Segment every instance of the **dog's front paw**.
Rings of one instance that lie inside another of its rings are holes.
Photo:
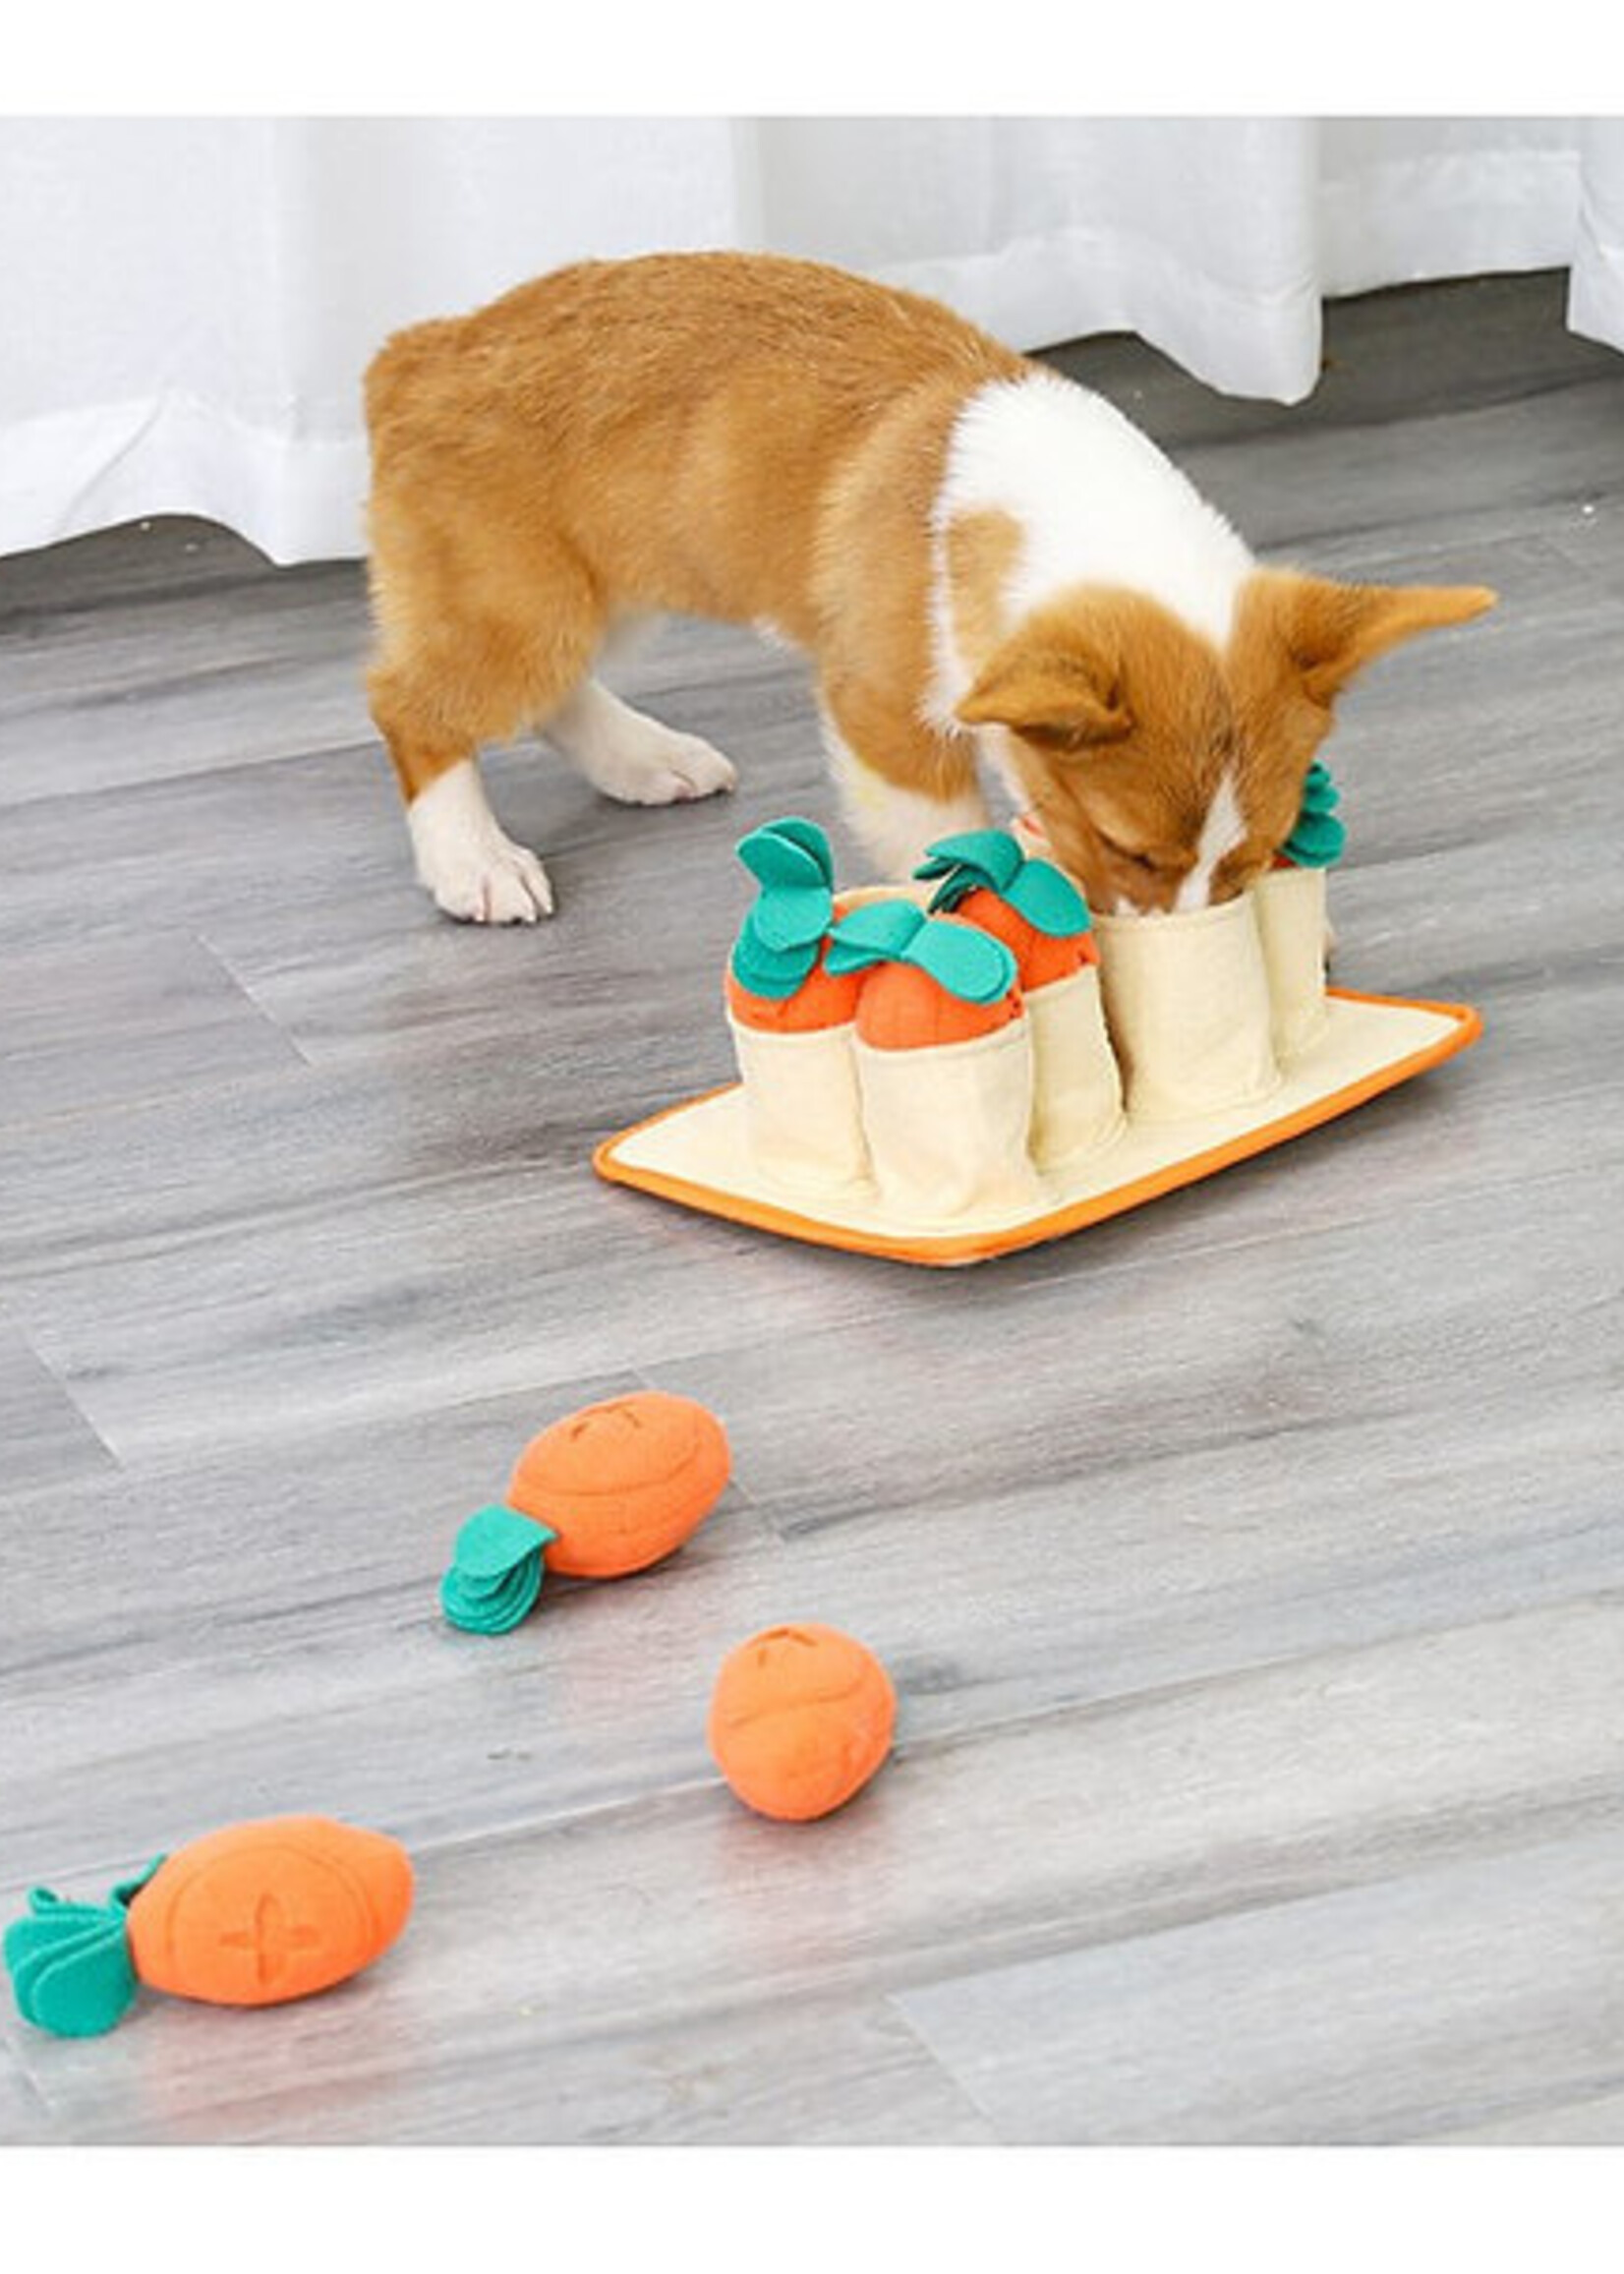
[[[491,924],[532,924],[554,911],[553,893],[544,865],[533,852],[504,839],[500,846],[489,848],[480,856],[452,866],[438,876],[423,876],[439,909],[460,920]]]
[[[491,924],[534,923],[553,910],[553,894],[546,871],[537,854],[507,839],[491,811],[472,764],[462,764],[435,780],[413,802],[407,811],[417,873],[440,909],[459,920]]]

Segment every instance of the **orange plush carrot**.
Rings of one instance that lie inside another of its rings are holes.
[[[929,904],[933,912],[952,911],[1004,941],[1015,956],[1020,984],[1026,992],[1067,977],[1100,959],[1087,903],[1070,879],[1049,861],[1030,856],[1012,832],[987,830],[947,838],[932,845],[914,875],[937,883]]]
[[[905,1050],[970,1040],[990,1034],[1023,1015],[1014,957],[1002,943],[954,916],[932,917],[910,899],[865,902],[837,923],[828,952],[828,966],[833,973],[867,972],[855,1019],[858,1038],[878,1050]]]
[[[549,1571],[604,1579],[635,1572],[664,1558],[683,1544],[714,1506],[729,1477],[730,1457],[726,1433],[717,1417],[695,1400],[651,1389],[590,1405],[545,1429],[522,1452],[509,1481],[507,1498],[511,1509],[553,1534],[543,1551]]]
[[[832,973],[827,966],[829,940],[827,934],[818,945],[816,963],[789,995],[769,995],[752,991],[742,982],[731,958],[725,976],[725,998],[728,1012],[738,1023],[767,1032],[815,1032],[842,1025],[853,1020],[862,983],[861,972]],[[850,893],[831,896],[831,922],[848,912],[854,898]]]
[[[1073,974],[1099,960],[1099,950],[1091,930],[1061,937],[1041,931],[990,887],[976,887],[957,903],[953,912],[1005,942],[1015,956],[1020,984],[1025,992]]]
[[[132,1953],[138,1976],[154,1988],[214,2003],[255,2006],[281,2002],[324,1989],[362,1969],[391,1945],[405,1924],[412,1900],[413,1871],[403,1847],[382,1835],[313,1816],[293,1816],[237,1825],[204,1837],[165,1859],[132,1902],[128,1919]]]
[[[817,963],[792,994],[779,999],[754,993],[743,986],[730,967],[726,975],[725,992],[728,1012],[739,1024],[763,1031],[783,1033],[818,1031],[845,1024],[853,1019],[862,985],[861,973],[833,974],[828,971],[822,951]]]
[[[384,1836],[316,1816],[297,1815],[241,1823],[196,1839],[114,1892],[105,1905],[73,1903],[40,1889],[29,1896],[29,1913],[5,1931],[4,1955],[25,2019],[60,2035],[95,2035],[113,2026],[132,2002],[138,1981],[181,1997],[229,2006],[270,2006],[324,1990],[360,1971],[389,1948],[405,1925],[414,1894],[412,1867],[403,1847]]]
[[[867,977],[858,1006],[856,1025],[859,1037],[874,1048],[892,1050],[928,1047],[973,1039],[996,1030],[1023,1015],[1020,997],[1012,990],[990,1003],[968,1002],[941,986],[929,973],[910,964],[899,962],[879,966]]]
[[[807,1821],[828,1814],[852,1797],[877,1772],[890,1750],[897,1713],[893,1683],[873,1653],[850,1637],[826,1625],[804,1623],[766,1629],[735,1649],[724,1663],[714,1691],[706,1729],[712,1753],[734,1795],[761,1814],[784,1821]]]

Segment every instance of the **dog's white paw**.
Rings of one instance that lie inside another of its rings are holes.
[[[625,753],[594,770],[595,787],[619,802],[654,805],[692,800],[734,789],[737,771],[725,756],[702,738],[661,729],[659,742],[635,754]]]
[[[459,920],[491,924],[534,923],[553,911],[553,891],[538,855],[507,839],[491,811],[474,765],[465,762],[433,781],[407,809],[418,876],[443,911]]]
[[[547,734],[599,792],[621,803],[652,805],[688,801],[734,788],[736,770],[724,755],[701,737],[676,731],[635,710],[591,679],[583,684],[546,726]]]
[[[533,852],[504,839],[499,847],[489,848],[483,856],[455,866],[435,877],[423,876],[439,908],[460,920],[491,924],[532,924],[553,912],[553,893],[544,865]]]

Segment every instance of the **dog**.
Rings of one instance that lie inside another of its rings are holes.
[[[722,251],[582,262],[522,285],[471,315],[414,325],[386,341],[365,376],[371,458],[370,579],[376,634],[368,699],[402,787],[418,876],[449,915],[486,923],[533,922],[554,905],[543,863],[498,827],[477,772],[480,745],[537,729],[604,794],[651,805],[730,789],[735,771],[721,751],[632,710],[593,675],[599,657],[637,620],[669,612],[752,624],[811,659],[827,750],[853,828],[882,875],[904,877],[934,839],[985,826],[984,760],[1102,911],[1190,910],[1234,897],[1269,866],[1296,820],[1304,780],[1344,686],[1369,662],[1420,631],[1466,622],[1495,602],[1484,587],[1351,585],[1258,562],[1242,539],[1148,437],[1099,395],[1014,352],[941,305],[822,264]]]

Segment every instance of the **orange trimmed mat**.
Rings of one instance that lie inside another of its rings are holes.
[[[886,1216],[873,1191],[787,1195],[755,1167],[746,1147],[741,1090],[736,1082],[677,1105],[602,1142],[593,1163],[602,1178],[699,1211],[798,1241],[908,1262],[941,1266],[977,1262],[1066,1236],[1232,1166],[1312,1130],[1460,1053],[1479,1037],[1482,1021],[1471,1007],[1382,997],[1329,988],[1326,1025],[1317,1042],[1289,1065],[1276,1091],[1261,1103],[1177,1124],[1128,1123],[1114,1141],[1045,1181],[1044,1205],[1035,1212],[965,1217],[946,1226],[899,1225]]]

